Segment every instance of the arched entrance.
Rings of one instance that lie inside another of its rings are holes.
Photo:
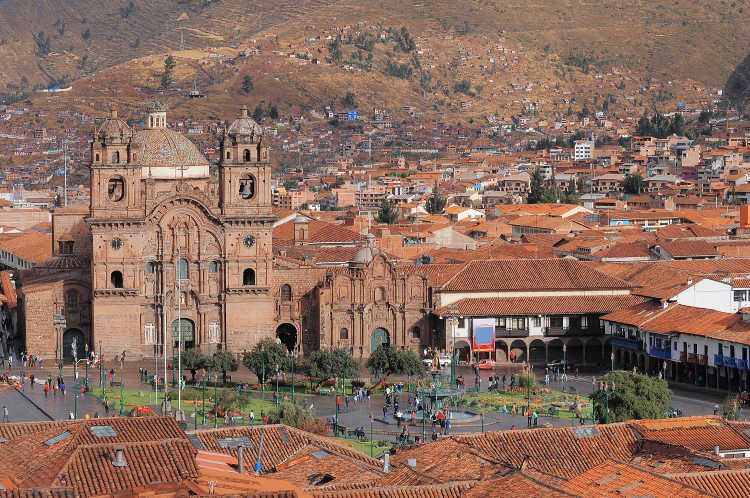
[[[177,349],[181,337],[182,349],[189,349],[195,347],[195,326],[192,320],[186,318],[182,318],[173,321],[171,327],[171,333],[173,340],[173,347]]]
[[[512,342],[510,348],[510,352],[513,356],[511,361],[514,363],[522,363],[527,361],[526,348],[526,344],[520,340],[516,340]]]
[[[72,361],[74,357],[80,359],[86,357],[85,348],[85,337],[82,331],[76,328],[72,328],[65,331],[63,335],[63,352],[64,360],[68,361]],[[74,351],[77,353],[74,355]]]
[[[469,363],[471,355],[470,345],[465,340],[460,340],[456,342],[455,346],[456,348],[457,360],[462,362],[464,361]]]
[[[529,347],[529,359],[531,363],[540,364],[545,363],[546,359],[546,346],[543,341],[537,339],[532,342]]]
[[[297,344],[297,331],[295,327],[291,324],[287,323],[283,323],[277,327],[276,332],[276,336],[287,349],[290,352],[294,350]]]
[[[548,362],[563,361],[563,342],[559,339],[554,339],[547,344],[548,355]]]
[[[379,328],[374,329],[371,335],[371,353],[375,351],[381,344],[390,344],[390,339],[388,331],[381,327],[377,327]]]
[[[602,355],[602,345],[600,340],[596,338],[591,338],[586,344],[586,349],[585,353],[586,357],[586,363],[589,365],[595,365],[600,367],[604,366],[604,359]]]

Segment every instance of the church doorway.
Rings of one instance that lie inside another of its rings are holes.
[[[377,327],[379,328],[374,329],[371,335],[371,353],[375,351],[381,344],[386,344],[386,345],[390,343],[389,334],[387,330],[381,327]]]
[[[290,352],[294,350],[296,346],[297,342],[297,331],[293,324],[285,323],[278,326],[276,333],[277,337],[286,348]]]
[[[181,334],[182,348],[183,350],[195,347],[195,326],[193,321],[186,318],[173,320],[171,327],[171,333],[173,340],[173,348],[177,349]]]
[[[63,335],[63,352],[64,360],[71,361],[75,358],[81,359],[86,357],[85,348],[85,338],[83,333],[80,329],[72,328],[65,331]]]

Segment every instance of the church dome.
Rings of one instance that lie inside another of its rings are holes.
[[[183,135],[167,128],[152,128],[137,131],[134,135],[131,144],[133,150],[138,152],[134,162],[142,166],[161,167],[177,167],[208,166],[209,162],[201,153],[195,144]]]
[[[242,137],[246,142],[248,138],[252,140],[258,141],[262,138],[263,130],[261,126],[248,116],[248,110],[246,106],[242,106],[240,117],[233,122],[229,127],[227,131],[227,135],[234,137]]]
[[[110,116],[103,122],[97,131],[97,136],[101,139],[110,139],[115,138],[120,139],[124,142],[132,136],[132,130],[125,122],[117,117],[117,111],[113,108],[110,112]]]

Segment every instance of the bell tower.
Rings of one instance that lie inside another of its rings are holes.
[[[221,204],[222,213],[226,216],[239,216],[251,213],[259,215],[270,215],[272,206],[271,189],[271,169],[268,146],[264,143],[262,128],[249,117],[247,106],[242,106],[239,118],[234,121],[224,133],[220,142],[220,160],[219,164]]]

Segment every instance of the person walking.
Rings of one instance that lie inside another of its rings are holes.
[[[253,425],[255,420],[255,417],[254,412],[252,409],[249,414],[250,424]]]
[[[387,421],[387,407],[385,406],[383,406],[383,417],[384,421]]]
[[[9,414],[7,406],[3,406],[3,421],[4,423],[8,423],[9,421]]]

